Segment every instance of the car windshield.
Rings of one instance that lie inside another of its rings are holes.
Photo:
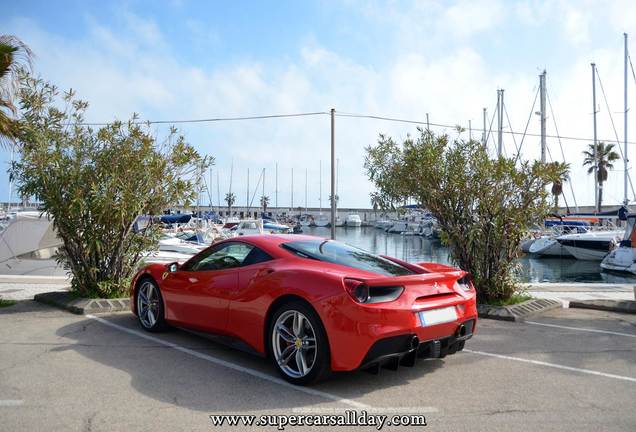
[[[299,256],[333,263],[371,272],[389,276],[401,276],[415,274],[412,271],[394,262],[349,245],[334,241],[318,240],[307,240],[295,241],[283,244],[284,248]]]

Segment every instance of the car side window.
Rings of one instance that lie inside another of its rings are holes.
[[[253,249],[254,247],[245,243],[235,242],[231,242],[222,244],[216,248],[211,248],[208,253],[203,253],[192,260],[185,266],[184,270],[191,271],[206,271],[226,269],[240,267]]]
[[[273,259],[270,255],[260,249],[256,247],[253,247],[250,253],[245,259],[242,264],[244,266],[269,261]]]

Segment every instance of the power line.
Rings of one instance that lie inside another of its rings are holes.
[[[140,125],[163,124],[180,124],[209,123],[231,121],[240,121],[270,119],[287,118],[293,118],[315,116],[329,115],[329,112],[322,111],[311,112],[283,114],[262,115],[233,117],[223,117],[195,119],[155,120],[142,120],[134,121],[131,123]],[[428,125],[443,128],[455,128],[459,127],[466,128],[458,124],[427,123],[426,121],[389,117],[377,115],[336,112],[335,115],[339,117],[361,118],[419,125]],[[568,136],[549,135],[545,137],[566,140],[591,142],[592,138]],[[542,135],[535,133],[519,132],[511,131],[501,131],[505,134],[539,137]],[[107,126],[113,122],[84,122],[78,124],[82,126]],[[472,129],[477,132],[484,132],[484,130],[479,128]],[[614,141],[614,139],[605,139],[599,138],[599,140],[608,141]],[[629,141],[628,144],[632,145],[636,145],[635,141]]]
[[[148,120],[144,121],[140,120],[131,122],[134,124],[173,124],[196,123],[204,123],[215,122],[232,121],[255,120],[264,119],[287,118],[302,117],[324,115],[330,114],[326,112],[307,112],[305,113],[277,114],[237,117],[224,117],[200,119],[165,120]],[[79,124],[83,126],[105,126],[113,123],[102,122],[98,123],[87,122]]]
[[[396,118],[373,115],[364,115],[360,114],[336,112],[336,116],[344,117],[363,118],[397,122],[421,125],[425,125],[427,121],[422,121]],[[565,140],[582,141],[589,142],[593,140],[591,138],[567,136],[547,135],[545,137]],[[430,123],[431,126],[446,128],[452,128],[463,127],[458,124],[452,125],[446,124]],[[506,134],[523,135],[523,133],[510,130],[511,131],[502,131]],[[526,133],[527,136],[540,137],[540,134],[532,133]],[[598,138],[598,140],[609,141],[614,141],[614,139],[606,139]],[[483,132],[483,129],[476,128],[472,130],[476,131]],[[631,145],[636,145],[636,142],[632,141],[627,143]]]

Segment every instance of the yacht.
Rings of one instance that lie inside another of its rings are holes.
[[[588,230],[584,226],[554,225],[551,232],[534,239],[527,249],[529,253],[540,256],[555,257],[570,257],[574,256],[556,239],[565,234],[586,233]]]
[[[328,227],[330,224],[330,220],[327,216],[320,214],[319,216],[314,218],[313,221],[313,225],[317,227]]]
[[[576,258],[580,260],[597,261],[602,261],[609,252],[617,245],[618,245],[623,234],[623,231],[612,230],[610,231],[591,231],[580,234],[567,234],[557,238],[558,242],[565,247],[566,250]]]
[[[607,270],[636,274],[636,225],[636,215],[629,215],[627,218],[627,222],[623,237],[618,248],[616,248],[609,253],[603,260],[600,265],[602,269]]]
[[[359,215],[357,214],[350,214],[346,216],[345,222],[345,226],[350,227],[361,227],[362,225],[362,221]]]

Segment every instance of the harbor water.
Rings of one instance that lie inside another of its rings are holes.
[[[382,230],[371,227],[359,228],[336,228],[336,236],[337,240],[359,247],[377,254],[387,255],[411,262],[429,261],[446,264],[451,264],[447,248],[438,240],[432,240],[419,236],[408,236],[386,233]],[[519,260],[518,278],[522,282],[537,283],[542,282],[565,283],[609,283],[636,284],[636,276],[632,277],[627,275],[610,273],[601,271],[600,261],[583,261],[570,258],[540,258],[524,255]],[[330,236],[330,228],[309,227],[303,229],[305,234],[326,237]]]

